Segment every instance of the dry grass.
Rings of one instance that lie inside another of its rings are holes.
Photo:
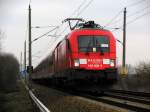
[[[117,89],[129,90],[134,91],[149,92],[150,92],[150,63],[142,62],[140,62],[135,68],[136,74],[128,74],[126,77],[122,78],[121,76],[118,82],[114,87]]]

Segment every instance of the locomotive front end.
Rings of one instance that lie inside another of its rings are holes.
[[[98,29],[92,29],[88,28],[90,29],[80,29],[73,32],[70,38],[70,42],[72,46],[72,64],[71,64],[73,71],[73,77],[86,79],[87,78],[96,80],[103,79],[115,81],[117,80],[118,73],[117,75],[116,52],[116,41],[113,35],[108,30]]]

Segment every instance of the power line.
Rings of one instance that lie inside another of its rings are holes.
[[[128,22],[126,23],[129,24],[130,24],[143,17],[144,16],[149,15],[150,14],[150,10],[149,12],[147,12],[139,16]]]
[[[127,7],[132,7],[141,3],[147,0],[140,0],[138,1],[133,3],[126,6]]]
[[[76,10],[69,16],[71,16],[75,14],[79,9],[80,11],[80,8],[84,5],[87,0],[83,0]],[[34,41],[48,34],[50,32],[46,32],[46,33],[40,36],[36,39],[32,40]],[[58,27],[54,35],[57,35],[57,33],[58,29],[62,26],[62,22]],[[66,28],[67,30],[68,24],[63,31],[59,34],[60,35],[65,32]],[[53,43],[55,43],[55,42],[58,38],[54,40]]]
[[[55,43],[56,40],[53,40],[53,41],[47,44],[47,46],[43,48],[42,50],[36,52],[36,53],[34,53],[34,56],[36,54],[36,56],[38,56],[39,57],[39,59],[41,59],[43,56],[42,54],[45,53],[47,51],[47,49],[52,50],[52,47],[51,48],[48,48],[49,46],[51,44],[51,46],[53,46],[54,43]],[[37,60],[37,58],[36,59],[34,59],[34,64],[35,62],[38,63],[41,62],[41,60]],[[39,54],[37,55],[37,54]],[[52,43],[52,44],[51,43]]]
[[[87,0],[83,0],[79,6],[77,8],[69,17],[73,15],[78,11],[80,10],[82,6],[86,3]]]
[[[33,42],[39,39],[53,31],[57,29],[58,27],[59,26],[56,27],[49,31],[36,38],[31,42]]]
[[[116,15],[103,27],[106,27],[110,25],[123,11],[123,8],[120,12],[119,10],[119,14],[118,12],[117,15]]]
[[[147,5],[147,6],[129,15],[126,17],[131,17],[136,15],[137,14],[138,14],[142,12],[150,7],[150,4]],[[105,27],[109,26],[121,21],[122,19],[123,18],[117,19],[117,20],[113,22],[113,20],[115,20],[117,17],[117,14],[114,18],[114,19],[112,19],[109,23],[104,26]],[[117,30],[119,29],[114,29]],[[121,12],[121,11],[120,10],[120,12]],[[118,12],[118,14],[119,14],[119,13]],[[112,29],[113,29],[113,28],[112,27]],[[115,18],[115,17],[116,17],[116,18]]]
[[[85,4],[87,0],[83,0],[79,6],[77,8],[69,17],[73,16],[77,11],[81,9],[81,7]],[[68,26],[68,24],[64,29],[60,34],[64,33],[65,29],[66,30]],[[63,23],[62,22],[59,26],[59,29],[61,27]],[[57,31],[54,33],[57,34],[58,28]]]
[[[150,8],[150,4],[147,5],[147,6],[131,14],[126,17],[130,17],[142,12],[148,8]]]
[[[117,27],[117,28],[112,30],[111,32],[118,31],[118,30],[122,30],[123,26],[119,26],[121,27]]]
[[[119,13],[115,16],[113,17],[115,18],[111,18],[113,19],[104,26],[105,27],[112,25],[110,24],[115,24],[115,23],[120,21],[122,19],[119,19],[115,21],[114,20],[119,16],[122,11],[123,10],[119,11]],[[147,0],[140,0],[138,1],[133,3],[126,6],[127,7],[131,7],[139,4]],[[144,8],[138,11],[137,11],[134,13],[126,17],[129,17],[137,14],[138,13],[139,13],[148,8],[149,8],[149,5]],[[113,23],[113,21],[114,21],[114,22]]]
[[[91,0],[86,4],[88,5],[86,5],[81,9],[81,8],[85,2],[87,0],[83,0],[83,1],[79,6],[77,10],[81,10],[80,9],[82,10],[79,12],[78,11],[77,17],[85,10],[89,7],[89,5],[95,0]],[[66,30],[68,26],[68,24],[64,29],[59,35],[63,35],[61,34],[64,33]]]
[[[49,44],[49,41],[47,45],[46,43],[46,45],[43,49],[38,51],[35,53],[34,54],[34,55],[41,54],[44,52],[46,52],[46,51],[50,44],[53,45],[55,43],[56,39],[54,37],[54,41],[53,39]],[[49,35],[47,36],[56,37],[56,35],[55,35]]]
[[[58,27],[53,25],[49,25],[47,26],[36,26],[31,28],[45,28],[54,27]]]
[[[87,9],[94,0],[90,0],[87,4],[87,6],[86,4],[78,14],[77,17],[85,10]]]
[[[82,6],[86,3],[87,0],[83,0],[76,10],[72,13],[69,17],[73,15],[79,10],[80,10]],[[78,11],[77,17],[88,7],[93,0],[90,0],[86,6],[84,7],[83,8],[79,13]],[[68,24],[61,33],[58,34],[61,35],[65,32],[68,27]],[[54,33],[57,34],[57,31]],[[61,23],[61,25],[62,25],[62,24]],[[56,40],[57,40],[57,39],[56,38]]]
[[[70,16],[74,15],[84,4],[86,1],[87,0],[83,0],[83,2],[81,2],[81,3],[78,7]],[[35,41],[40,38],[46,35],[51,32],[50,30],[50,32],[46,32],[46,33],[40,36],[33,40],[34,41]],[[53,34],[56,35],[57,35],[57,33],[58,29],[64,24],[61,23],[56,30],[57,31]],[[68,26],[69,25],[67,25],[64,30],[60,33],[59,34],[59,35],[63,35],[61,34],[64,33]],[[51,43],[53,44],[59,39],[57,38]],[[46,46],[46,48],[47,48],[47,47]]]
[[[77,17],[78,16],[88,7],[89,7],[89,6],[92,2],[94,0],[90,0],[86,6],[82,8],[82,10],[78,13]],[[84,4],[86,1],[87,0],[83,0],[83,1],[79,6],[72,14],[72,15],[76,13],[80,8],[81,10],[81,8]],[[37,39],[33,40],[34,41],[48,34],[50,32],[46,32],[46,33],[38,37]],[[66,30],[68,26],[68,24],[64,29],[59,35],[63,35],[61,34],[64,33]],[[56,42],[59,38],[57,38],[53,41],[52,45]],[[62,25],[61,23],[57,29],[58,30]],[[57,35],[57,31],[56,31],[54,35]]]
[[[126,25],[128,25],[143,17],[150,14],[150,10],[149,12],[147,12],[139,16],[138,16],[130,21],[126,23],[128,24]],[[112,32],[122,29],[122,26],[118,27],[118,29],[116,29],[112,30]]]
[[[76,14],[75,13],[79,10],[80,10],[82,6],[86,3],[87,0],[83,0],[76,10],[70,15]],[[88,7],[93,0],[90,0],[87,5],[83,7],[83,8],[79,13],[78,11],[77,17]],[[68,24],[60,34],[61,36],[62,34],[62,32],[63,34],[66,30],[68,26]]]

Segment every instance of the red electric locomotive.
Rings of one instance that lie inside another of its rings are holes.
[[[97,82],[105,81],[106,83],[109,82],[107,81],[112,82],[116,81],[118,76],[117,72],[116,59],[116,40],[112,33],[109,31],[104,29],[97,24],[94,23],[94,21],[90,21],[81,23],[78,22],[75,27],[70,27],[72,31],[60,42],[57,45],[51,54],[36,67],[33,72],[32,77],[34,79],[41,79],[47,78],[56,79],[64,81],[76,81],[76,80],[80,81],[87,80]],[[80,20],[78,19],[66,19],[66,21],[69,21],[69,25],[71,20]]]

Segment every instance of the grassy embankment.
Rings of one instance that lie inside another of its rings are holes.
[[[0,94],[0,112],[33,112],[33,106],[28,94],[25,88],[24,89],[24,85],[20,82],[18,82],[18,83],[15,90],[11,91],[7,92],[9,91],[1,91]]]
[[[22,81],[18,81],[19,79],[19,64],[17,60],[13,55],[7,54],[1,54],[0,52],[0,112],[33,112],[32,104],[30,100],[27,92],[24,86],[21,82]]]

